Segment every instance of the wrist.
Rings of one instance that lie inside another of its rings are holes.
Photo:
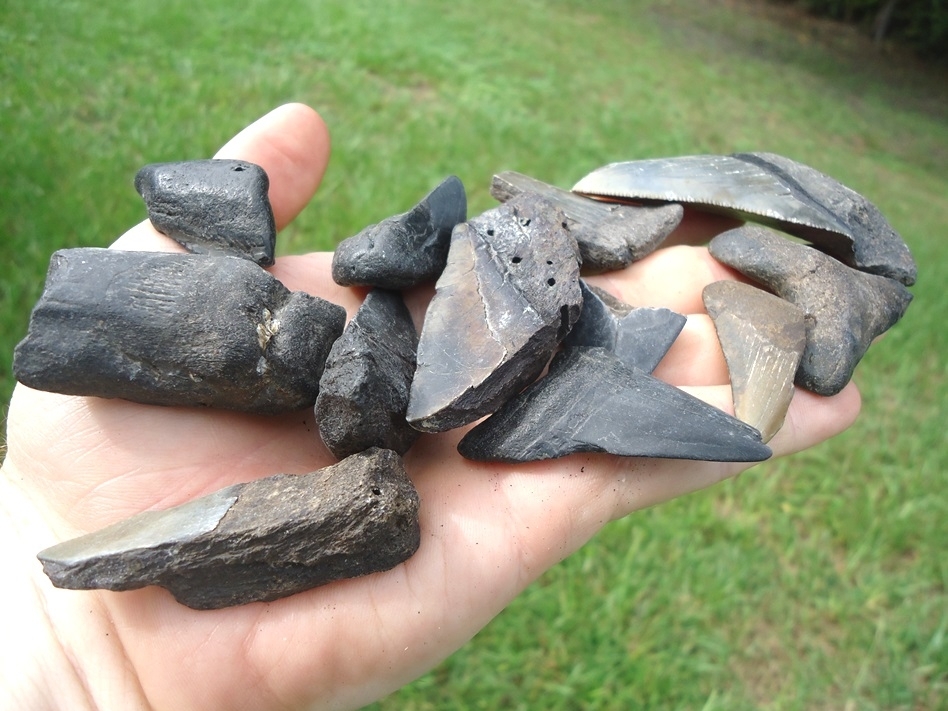
[[[5,583],[0,590],[0,604],[4,612],[3,639],[0,649],[0,707],[30,709],[78,709],[143,708],[147,705],[122,653],[120,641],[98,594],[57,590],[48,582],[35,553],[56,541],[56,537],[25,489],[19,473],[5,463],[0,472],[0,534],[4,543],[0,548],[0,566],[5,572]]]

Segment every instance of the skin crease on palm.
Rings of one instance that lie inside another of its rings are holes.
[[[422,498],[420,550],[409,561],[388,572],[335,583],[271,603],[200,612],[177,604],[167,592],[155,587],[123,593],[53,589],[34,556],[40,549],[145,510],[169,507],[233,484],[282,472],[305,473],[332,463],[309,412],[269,418],[221,411],[143,406],[123,401],[61,396],[17,387],[8,414],[8,452],[2,478],[5,651],[0,663],[0,687],[9,708],[192,709],[357,708],[418,677],[468,641],[536,577],[588,541],[606,522],[737,475],[748,465],[583,455],[517,466],[468,462],[454,451],[463,430],[423,436],[406,456],[406,467]],[[722,221],[690,215],[665,248],[625,270],[594,278],[593,282],[633,305],[662,305],[689,315],[687,327],[655,374],[726,411],[732,411],[726,367],[700,296],[704,284],[738,275],[713,261],[699,244],[728,225]],[[270,198],[279,228],[290,222],[316,191],[329,159],[329,132],[313,109],[296,104],[280,107],[244,130],[217,155],[260,163],[271,177]],[[770,443],[777,456],[799,451],[841,432],[854,421],[861,403],[852,383],[836,397],[824,398],[797,390],[784,428]],[[345,306],[351,317],[365,292],[335,285],[329,275],[330,253],[280,258],[271,271],[291,289],[306,291]],[[180,250],[145,221],[125,234],[113,246],[124,249]],[[406,294],[419,324],[432,287]]]

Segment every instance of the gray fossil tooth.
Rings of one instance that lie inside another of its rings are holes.
[[[556,347],[578,319],[582,301],[579,285],[579,255],[575,240],[569,235],[562,212],[541,198],[525,194],[455,228],[447,265],[425,316],[407,414],[410,424],[423,431],[442,431],[466,424],[492,411],[540,374]]]
[[[525,192],[536,194],[556,205],[566,215],[568,226],[580,249],[583,273],[590,274],[621,269],[653,252],[681,222],[684,212],[680,205],[642,206],[621,205],[588,198],[519,173],[509,171],[494,175],[490,192],[496,199],[505,202]]]
[[[150,220],[157,230],[176,240],[192,252],[226,254],[247,258],[263,266],[273,265],[276,233],[274,218],[268,196],[269,181],[266,172],[259,166],[245,161],[212,159],[147,165],[137,173],[134,186],[145,201]]]
[[[300,292],[291,292],[262,268],[245,259],[222,256],[139,252],[84,248],[57,251],[52,257],[44,291],[33,310],[27,335],[14,352],[14,375],[28,387],[66,394],[118,398],[154,405],[205,406],[272,414],[313,406],[323,367],[333,341],[341,334],[346,320],[342,307]]]
[[[600,288],[588,285],[582,278],[580,282],[583,296],[583,306],[579,320],[564,341],[564,345],[570,347],[602,347],[615,353],[624,363],[649,373],[653,371],[677,338],[687,321],[685,316],[665,308],[637,308],[622,302]]]
[[[322,440],[338,459],[374,447],[380,447],[404,454],[421,433],[408,424],[405,418],[411,382],[415,368],[418,337],[410,314],[398,292],[373,289],[368,295],[340,338],[333,344],[320,383],[320,391],[316,401],[315,414]]]
[[[791,242],[763,227],[747,226],[717,235],[708,247],[714,258],[762,284],[783,298],[804,310],[807,342],[796,377],[797,384],[820,395],[835,395],[848,383],[856,366],[875,338],[887,330],[901,318],[912,299],[912,294],[896,280],[855,270],[808,246]]]
[[[211,609],[277,599],[337,580],[388,570],[409,558],[420,545],[419,498],[396,453],[375,448],[304,476],[281,474],[231,487],[167,510],[144,512],[101,530],[51,547],[39,553],[46,574],[57,587],[71,589],[103,589],[122,591],[157,585],[168,589],[180,603],[196,609]]]
[[[618,455],[720,461],[761,461],[772,455],[770,449],[760,441],[760,433],[746,424],[668,384],[623,363],[613,354],[603,348],[568,348],[555,357],[546,376],[529,387],[465,435],[457,449],[464,457],[475,460],[518,462],[555,458],[578,452],[604,452]]]
[[[707,312],[712,319],[728,366],[736,417],[760,431],[764,442],[768,442],[781,427],[793,396],[793,383],[806,343],[804,311],[789,302],[747,284],[731,281],[717,281],[706,286],[702,295]]]
[[[342,241],[337,247],[332,260],[332,278],[340,285],[371,286],[395,290],[406,289],[417,284],[436,280],[445,267],[453,227],[466,219],[467,205],[466,194],[462,183],[456,176],[450,176],[435,188],[409,212],[397,215],[365,228],[357,234]]]
[[[907,246],[874,205],[861,195],[810,167],[772,153],[741,153],[728,156],[704,155],[614,163],[592,172],[577,183],[572,190],[584,194],[625,199],[654,199],[683,203],[765,224],[810,241],[816,247],[859,270],[896,279],[909,286],[916,280],[917,268]]]

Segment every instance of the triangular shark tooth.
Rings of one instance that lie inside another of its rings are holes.
[[[896,279],[907,285],[914,284],[917,268],[907,246],[875,206],[863,196],[811,167],[772,153],[741,153],[727,156],[703,155],[613,163],[589,173],[572,188],[574,192],[607,198],[664,200],[694,206],[771,226],[809,241],[823,251],[859,270]]]
[[[554,358],[548,374],[507,403],[493,415],[477,425],[459,442],[458,451],[467,458],[475,460],[521,462],[555,458],[578,452],[604,452],[618,455],[720,461],[761,461],[771,456],[771,450],[762,443],[757,430],[675,387],[622,363],[615,355],[602,348],[568,348]]]
[[[912,299],[912,294],[896,280],[855,270],[813,248],[790,241],[767,229],[755,226],[746,226],[717,235],[709,245],[711,256],[763,285],[781,297],[801,308],[805,314],[807,344],[796,377],[797,384],[820,395],[831,396],[841,391],[849,381],[855,368],[873,341],[901,318]]]
[[[634,307],[617,299],[607,292],[595,286],[591,286],[581,279],[580,283],[583,295],[583,307],[579,319],[573,329],[564,341],[564,346],[591,347],[603,347],[613,352],[626,364],[651,373],[671,347],[683,328],[687,320],[685,316],[665,308]]]
[[[437,432],[467,424],[492,411],[538,376],[561,341],[573,326],[581,310],[578,247],[566,229],[564,215],[544,199],[525,194],[455,228],[447,266],[438,283],[424,320],[407,414],[409,424],[423,431]]]
[[[764,442],[768,442],[781,427],[793,396],[793,383],[806,343],[803,311],[787,301],[744,283],[732,281],[718,281],[706,286],[702,295],[706,309],[714,324],[729,370],[736,417],[760,431]]]

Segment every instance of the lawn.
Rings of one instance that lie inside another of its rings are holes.
[[[282,254],[329,248],[366,225],[408,208],[444,176],[455,173],[466,183],[473,214],[493,205],[488,186],[492,173],[511,168],[566,187],[600,164],[624,159],[707,152],[764,150],[782,153],[827,172],[875,201],[911,246],[921,269],[914,302],[905,319],[872,349],[856,373],[864,398],[863,416],[849,432],[808,452],[756,468],[733,481],[611,524],[584,549],[545,575],[459,653],[373,709],[948,709],[948,447],[945,443],[948,249],[948,74],[891,54],[873,55],[856,35],[825,22],[802,22],[784,6],[764,7],[741,0],[678,3],[610,0],[453,3],[292,0],[281,2],[67,2],[8,0],[0,6],[0,228],[7,251],[0,283],[0,394],[8,400],[13,345],[22,337],[51,252],[62,247],[106,245],[145,214],[131,178],[144,163],[206,157],[236,131],[280,102],[305,101],[324,114],[334,137],[334,155],[320,194],[278,242]]]

